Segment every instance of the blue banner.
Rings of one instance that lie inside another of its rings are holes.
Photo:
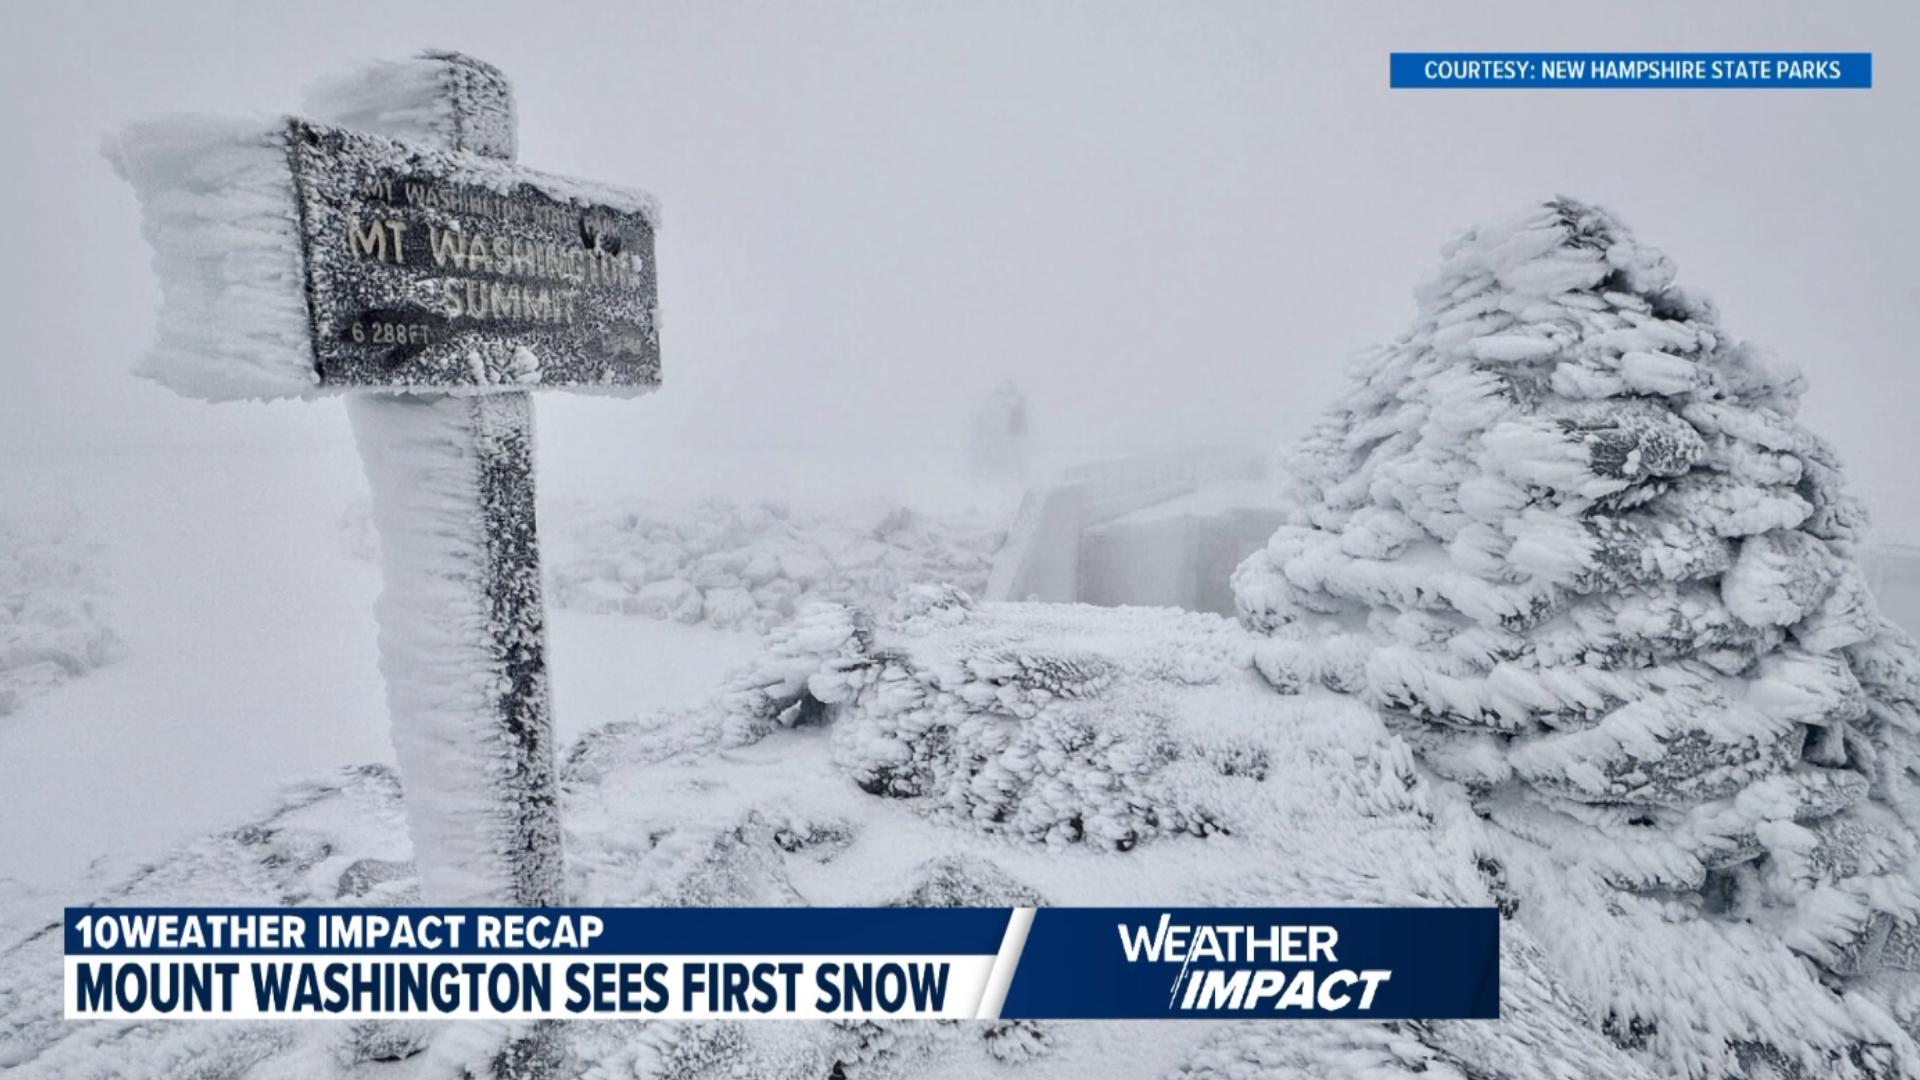
[[[551,908],[409,907],[317,908],[230,907],[214,908],[115,907],[66,909],[65,948],[67,955],[166,954],[277,955],[531,955],[535,954],[632,955],[668,952],[709,955],[775,954],[799,952],[826,954],[994,953],[1000,945],[1010,908]]]
[[[1369,1017],[1375,1019],[1498,1018],[1499,919],[1495,908],[1138,909],[1038,908],[1002,1014],[1010,1018],[1084,1019]]]
[[[1390,88],[1403,89],[1864,89],[1872,87],[1872,54],[1867,52],[1671,52],[1649,53],[1605,52],[1397,52],[1390,54]]]
[[[412,1016],[592,1019],[642,1015],[664,1018],[881,1018],[995,1019],[1314,1018],[1399,1019],[1496,1018],[1499,1013],[1499,918],[1494,908],[159,908],[68,908],[65,926],[65,1015],[72,1020],[181,1017],[360,1019]]]

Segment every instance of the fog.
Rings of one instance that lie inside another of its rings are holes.
[[[1009,375],[1028,392],[1038,434],[1057,458],[1227,440],[1279,447],[1337,390],[1347,357],[1400,331],[1413,313],[1409,291],[1457,228],[1557,191],[1614,208],[1720,303],[1727,327],[1801,364],[1811,381],[1807,420],[1836,441],[1888,539],[1920,539],[1920,505],[1904,475],[1920,444],[1910,413],[1920,385],[1909,345],[1920,333],[1913,195],[1920,17],[1910,4],[1571,5],[981,4],[651,4],[613,3],[113,3],[9,5],[0,51],[0,121],[10,150],[0,189],[9,216],[0,284],[7,340],[0,451],[17,463],[167,451],[352,453],[339,403],[210,406],[184,401],[127,373],[150,336],[157,294],[131,193],[98,154],[104,133],[152,111],[296,112],[304,85],[363,58],[456,47],[502,66],[519,90],[521,160],[534,167],[650,189],[666,208],[660,250],[665,388],[637,402],[545,397],[541,406],[543,483],[562,491],[915,490],[952,465],[974,400]],[[1540,48],[1873,50],[1873,91],[1389,91],[1389,50]]]

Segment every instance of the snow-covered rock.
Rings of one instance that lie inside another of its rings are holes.
[[[552,535],[552,601],[562,608],[764,630],[780,624],[813,600],[883,607],[900,589],[913,584],[948,584],[975,593],[983,589],[1006,525],[968,516],[934,516],[898,505],[841,513],[798,510],[776,503],[744,504],[716,498],[691,505],[652,505],[625,513],[583,511]]]
[[[1561,198],[1463,235],[1443,249],[1440,270],[1418,290],[1415,326],[1358,368],[1351,387],[1292,454],[1297,501],[1288,523],[1234,575],[1243,621],[1268,636],[1253,652],[1259,670],[1286,695],[1333,688],[1363,702],[1419,751],[1424,768],[1459,786],[1484,818],[1517,918],[1617,1045],[1684,1076],[1906,1076],[1920,1019],[1920,833],[1920,714],[1915,645],[1876,613],[1859,562],[1865,514],[1845,490],[1834,452],[1795,420],[1800,375],[1723,332],[1708,301],[1674,284],[1675,266],[1600,209]]]
[[[103,590],[89,546],[68,532],[18,526],[0,518],[0,718],[25,701],[96,668],[110,659],[116,641],[107,623]]]

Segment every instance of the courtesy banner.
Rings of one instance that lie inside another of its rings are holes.
[[[1398,1019],[1498,1018],[1499,919],[1495,908],[413,908],[68,908],[65,921],[65,1014],[68,1019],[233,1019],[428,1017],[775,1019],[813,1018],[1046,1019],[1313,1018]]]
[[[1867,89],[1872,87],[1873,62],[1868,52],[1396,52],[1389,56],[1389,86],[1395,89]]]

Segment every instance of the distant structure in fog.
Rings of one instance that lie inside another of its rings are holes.
[[[1266,540],[1284,519],[1279,497],[1285,488],[1268,475],[1269,454],[1249,448],[1218,447],[1091,462],[1072,467],[1029,488],[994,564],[986,595],[989,599],[1164,606],[1232,615],[1235,601],[1228,581],[1235,567]]]
[[[1869,546],[1863,553],[1862,560],[1868,583],[1882,615],[1889,619],[1911,634],[1920,634],[1920,546],[1890,543]]]
[[[970,446],[971,466],[976,476],[999,479],[1019,479],[1026,475],[1029,457],[1029,412],[1025,396],[1012,380],[1003,381],[981,401],[973,413]]]

